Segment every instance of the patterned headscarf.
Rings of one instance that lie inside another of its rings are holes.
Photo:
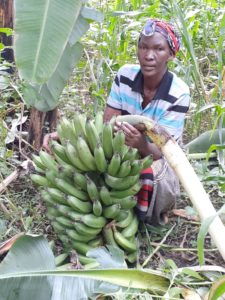
[[[144,26],[142,30],[141,35],[148,36],[150,36],[157,32],[163,35],[163,36],[167,41],[169,45],[169,46],[175,55],[179,51],[180,45],[180,37],[174,26],[174,25],[163,20],[155,19],[149,19]]]

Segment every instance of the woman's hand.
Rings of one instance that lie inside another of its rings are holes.
[[[55,141],[59,140],[59,136],[58,136],[57,132],[53,132],[53,133],[46,134],[43,139],[43,141],[42,148],[46,150],[49,153],[51,153],[51,149],[49,144],[51,140],[57,140]]]

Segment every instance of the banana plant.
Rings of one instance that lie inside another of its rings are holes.
[[[44,112],[54,109],[57,105],[59,101],[59,97],[75,65],[79,60],[82,54],[83,47],[79,41],[88,29],[91,20],[102,21],[102,15],[93,9],[84,6],[84,1],[74,0],[69,0],[65,2],[64,0],[45,0],[41,1],[31,0],[14,0],[14,48],[15,60],[19,75],[23,83],[23,97],[26,104]]]

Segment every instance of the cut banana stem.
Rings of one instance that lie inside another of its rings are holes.
[[[210,199],[198,177],[181,148],[179,146],[173,139],[166,130],[152,120],[146,117],[135,115],[129,116],[119,116],[115,119],[120,122],[127,122],[133,125],[142,132],[146,135],[150,137],[151,139],[161,150],[168,162],[174,170],[196,209],[199,214],[202,221],[206,220],[207,218],[216,214],[216,211],[211,202]],[[209,231],[212,238],[224,260],[225,260],[225,228],[219,216],[216,216],[211,224],[210,223]]]

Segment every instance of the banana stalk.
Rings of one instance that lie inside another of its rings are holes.
[[[137,115],[130,115],[126,116],[119,116],[112,121],[123,122],[127,122],[134,126],[153,141],[161,150],[170,165],[174,170],[185,190],[189,196],[199,215],[202,221],[216,214],[216,211],[211,202],[210,199],[198,177],[188,160],[185,154],[174,139],[170,135],[166,130],[149,118]],[[225,228],[219,216],[216,216],[211,224],[209,228],[209,232],[212,238],[224,260],[225,260]]]

